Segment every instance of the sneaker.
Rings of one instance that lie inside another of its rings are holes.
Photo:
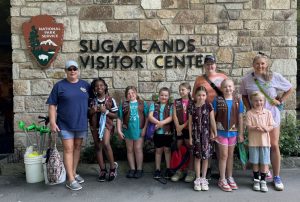
[[[261,187],[260,189],[260,180],[258,179],[254,179],[253,184],[253,190],[256,191],[260,191]]]
[[[143,170],[136,170],[136,172],[134,174],[134,178],[138,179],[142,177],[143,175]]]
[[[160,179],[161,177],[161,171],[157,169],[158,170],[155,170],[153,178],[156,179]]]
[[[164,178],[166,179],[170,179],[172,175],[171,171],[168,167],[165,172]]]
[[[82,189],[82,186],[75,180],[71,181],[73,182],[68,182],[66,183],[66,187],[74,191],[76,191]]]
[[[135,176],[135,170],[130,169],[127,173],[126,176],[128,178],[134,178]]]
[[[175,174],[171,177],[171,181],[176,182],[180,180],[184,177],[184,173],[180,170],[177,170]]]
[[[260,182],[260,191],[263,192],[268,192],[267,182],[263,180],[261,181]]]
[[[237,184],[235,183],[237,182],[235,182],[233,177],[229,177],[228,179],[227,177],[227,181],[232,190],[237,190],[238,188]]]
[[[225,179],[221,180],[219,180],[218,183],[218,185],[221,189],[222,190],[226,192],[231,192],[232,190],[228,183],[227,184],[227,180]]]
[[[184,180],[185,182],[189,183],[194,181],[195,177],[195,172],[191,170],[188,170],[187,175]]]
[[[207,169],[206,178],[207,180],[211,180],[211,168],[209,168]]]
[[[114,162],[114,167],[112,170],[110,167],[109,178],[108,176],[108,181],[112,181],[116,178],[117,174],[118,163],[116,162]]]
[[[282,191],[284,188],[284,186],[281,180],[280,176],[274,176],[273,180],[275,187],[276,190],[278,191]]]
[[[271,172],[270,169],[266,175],[266,181],[271,182],[273,179],[273,177]]]
[[[84,182],[84,179],[78,174],[75,175],[75,180],[80,184]]]
[[[204,178],[200,178],[201,182],[200,180],[201,186],[201,190],[204,191],[208,191],[209,190],[209,186],[207,185],[209,184],[207,179]]]
[[[201,179],[200,178],[196,178],[196,180],[194,182],[194,190],[197,191],[201,191]]]
[[[101,169],[98,179],[99,182],[103,182],[106,181],[107,170],[103,169],[104,170]]]

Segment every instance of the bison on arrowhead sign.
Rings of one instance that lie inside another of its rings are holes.
[[[63,39],[64,27],[62,23],[56,23],[54,18],[51,16],[45,15],[33,16],[30,21],[23,23],[23,32],[26,44],[31,54],[36,60],[39,65],[43,67],[49,67],[55,58],[63,43]]]

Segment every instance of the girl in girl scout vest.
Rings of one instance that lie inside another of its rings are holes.
[[[243,139],[243,112],[244,110],[242,100],[235,96],[234,90],[235,90],[233,81],[229,79],[225,79],[221,84],[221,91],[223,92],[223,96],[218,96],[214,98],[213,105],[214,109],[216,118],[217,132],[217,136],[216,142],[218,143],[219,153],[219,167],[220,177],[218,185],[223,191],[231,192],[230,191],[238,189],[238,187],[234,180],[232,176],[233,162],[233,158],[234,148],[237,141],[237,136],[239,136],[239,139],[242,143]]]
[[[137,89],[133,86],[128,86],[125,90],[126,101],[122,102],[119,108],[119,113],[117,121],[117,125],[118,133],[120,139],[125,139],[127,151],[127,157],[130,169],[127,173],[126,178],[141,178],[143,175],[143,143],[146,130],[147,126],[148,104],[144,101],[140,100],[137,94]]]

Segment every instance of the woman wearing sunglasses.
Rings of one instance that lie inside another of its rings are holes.
[[[84,182],[84,180],[76,171],[80,156],[81,145],[84,137],[86,139],[88,132],[88,102],[90,85],[85,81],[79,79],[79,71],[77,62],[71,60],[67,61],[65,66],[66,78],[56,83],[53,88],[46,103],[49,104],[48,110],[50,122],[50,127],[52,132],[57,132],[62,139],[64,163],[67,174],[67,178],[66,187],[72,190],[79,190],[83,188],[80,184]]]

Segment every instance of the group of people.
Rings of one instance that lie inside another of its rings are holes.
[[[239,188],[233,177],[233,155],[236,142],[244,142],[244,131],[247,127],[249,144],[249,161],[253,166],[253,189],[257,191],[268,192],[266,177],[272,178],[268,164],[272,164],[274,185],[276,190],[283,190],[284,186],[280,177],[280,153],[279,146],[280,124],[280,110],[284,102],[293,91],[291,83],[281,75],[270,70],[268,57],[260,52],[253,60],[253,71],[245,76],[240,84],[239,95],[235,87],[234,82],[222,73],[217,73],[215,56],[207,55],[204,60],[204,74],[197,77],[192,91],[189,83],[182,83],[179,87],[180,98],[171,103],[170,99],[171,93],[168,87],[162,87],[159,91],[158,101],[150,104],[140,99],[135,86],[128,86],[125,90],[125,100],[118,106],[114,98],[109,95],[107,83],[101,78],[94,79],[91,84],[79,79],[79,72],[78,65],[74,60],[67,61],[65,69],[67,77],[55,84],[47,101],[49,108],[50,127],[52,132],[58,132],[62,140],[64,154],[64,162],[67,173],[67,181],[66,186],[72,190],[79,190],[84,180],[77,172],[82,140],[88,136],[88,119],[95,146],[97,159],[100,169],[98,180],[101,182],[114,180],[117,175],[118,164],[114,160],[113,151],[110,144],[110,140],[115,128],[113,120],[117,120],[116,128],[119,138],[126,141],[127,157],[129,168],[126,178],[141,178],[143,174],[143,144],[148,125],[155,125],[155,131],[152,139],[155,147],[155,169],[153,178],[158,179],[164,177],[176,182],[184,177],[186,182],[194,182],[194,190],[209,190],[207,175],[210,165],[210,160],[214,151],[217,153],[219,172],[218,186],[224,191],[229,192]],[[190,159],[188,167],[178,169],[175,174],[170,170],[171,149],[174,133],[178,148],[183,145],[189,150]],[[161,162],[164,153],[166,170],[162,175]],[[103,149],[109,162],[109,170],[107,170],[103,157]],[[278,96],[277,91],[283,91],[282,95]],[[244,105],[247,111],[244,117]]]

